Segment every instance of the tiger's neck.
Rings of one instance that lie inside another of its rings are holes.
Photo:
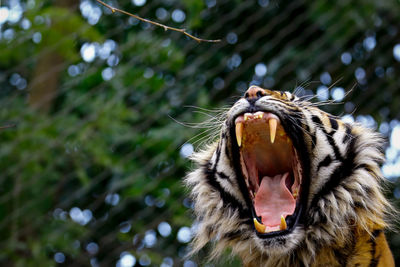
[[[338,248],[324,248],[318,253],[314,263],[310,266],[319,266],[323,265],[330,266],[377,266],[388,267],[395,266],[394,261],[384,234],[383,229],[374,229],[371,235],[365,231],[361,231],[355,234],[354,240],[347,243],[344,247]]]
[[[394,260],[382,229],[374,229],[371,234],[365,231],[355,231],[353,237],[340,246],[328,246],[319,248],[314,257],[304,254],[308,252],[308,248],[304,247],[304,251],[296,251],[296,256],[292,255],[285,258],[280,257],[276,259],[272,258],[264,258],[263,262],[252,262],[243,265],[247,267],[268,266],[286,266],[301,267],[305,266],[314,267],[323,266],[336,267],[354,267],[356,266],[361,267],[365,266],[376,267],[395,267]]]

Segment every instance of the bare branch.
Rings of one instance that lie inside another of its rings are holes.
[[[197,41],[198,42],[209,42],[214,43],[222,41],[220,39],[214,40],[202,39],[194,36],[185,31],[187,30],[185,29],[181,29],[172,27],[156,22],[143,18],[139,16],[120,9],[111,6],[100,0],[95,0],[99,3],[108,8],[112,11],[112,13],[118,12],[132,17],[144,22],[146,22],[159,27],[163,28],[165,31],[170,30],[174,31],[179,32]]]

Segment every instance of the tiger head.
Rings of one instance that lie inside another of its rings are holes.
[[[386,210],[390,205],[384,197],[380,185],[382,178],[379,166],[383,161],[382,150],[382,140],[378,134],[357,124],[348,124],[333,116],[322,111],[310,102],[302,100],[290,93],[266,90],[253,85],[229,110],[222,125],[219,141],[192,156],[199,167],[186,177],[186,184],[190,187],[198,223],[193,245],[193,251],[197,251],[210,241],[214,242],[213,256],[218,256],[226,247],[231,247],[233,252],[240,255],[245,264],[253,262],[283,264],[300,260],[305,263],[312,261],[323,247],[345,247],[357,229],[370,232],[373,227],[385,227],[384,217]]]

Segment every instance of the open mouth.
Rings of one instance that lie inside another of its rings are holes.
[[[281,124],[280,119],[273,113],[259,111],[254,113],[246,113],[239,116],[235,120],[235,130],[237,143],[240,153],[240,166],[245,182],[252,207],[254,225],[258,234],[265,237],[289,231],[294,227],[298,220],[301,210],[301,205],[300,200],[302,180],[302,167],[296,150]]]

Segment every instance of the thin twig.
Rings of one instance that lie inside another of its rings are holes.
[[[214,40],[202,39],[194,36],[185,31],[187,30],[185,29],[181,29],[172,27],[156,22],[143,18],[139,16],[120,9],[111,6],[100,0],[95,0],[99,3],[108,8],[112,11],[112,13],[118,12],[132,17],[144,22],[146,22],[163,28],[165,31],[170,30],[182,33],[187,36],[197,41],[198,42],[209,42],[214,43],[222,41],[220,39]]]

